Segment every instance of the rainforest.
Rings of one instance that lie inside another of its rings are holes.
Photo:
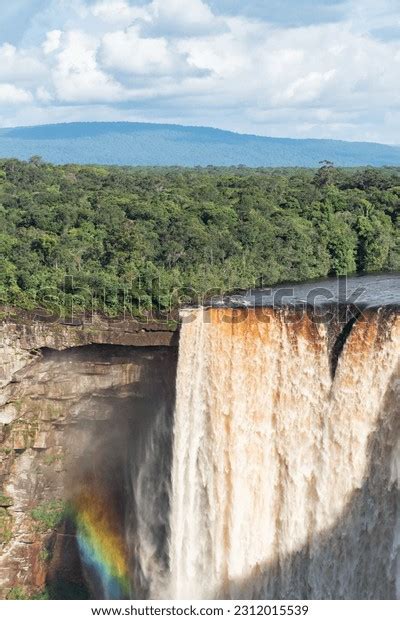
[[[0,304],[4,307],[30,310],[40,307],[58,314],[69,314],[72,305],[79,311],[95,310],[109,316],[159,312],[195,301],[212,291],[227,291],[287,281],[294,282],[327,276],[400,269],[400,168],[337,169],[330,161],[322,162],[318,170],[299,169],[196,168],[130,168],[71,165],[53,166],[34,156],[27,162],[10,159],[0,160]]]

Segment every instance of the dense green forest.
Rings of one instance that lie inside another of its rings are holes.
[[[67,314],[73,302],[75,310],[97,310],[113,316],[132,311],[134,315],[152,308],[163,310],[183,299],[197,301],[197,295],[212,290],[226,291],[253,286],[262,281],[264,285],[287,281],[299,281],[328,275],[400,269],[400,168],[336,169],[327,161],[318,169],[248,169],[244,168],[166,169],[145,169],[72,165],[54,166],[34,157],[28,162],[0,160],[0,305],[28,309],[40,307]]]

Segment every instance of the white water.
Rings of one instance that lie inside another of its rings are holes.
[[[137,434],[135,444],[130,446],[127,471],[128,495],[126,522],[128,526],[125,531],[128,555],[131,559],[131,598],[162,598],[165,587],[165,580],[168,579],[166,566],[168,562],[165,551],[168,525],[169,476],[171,467],[170,444],[170,421],[166,407],[162,407],[146,420],[146,427]]]
[[[330,376],[328,327],[314,325],[306,318],[295,324],[286,322],[286,313],[263,310],[270,322],[260,321],[261,311],[250,311],[246,320],[235,324],[232,316],[245,316],[242,311],[201,309],[185,312],[180,340],[173,452],[170,535],[170,598],[391,598],[396,597],[396,576],[399,569],[400,526],[398,481],[400,477],[399,430],[399,368],[400,320],[384,318],[379,312],[371,312],[366,322],[356,322],[341,354],[334,379]]]

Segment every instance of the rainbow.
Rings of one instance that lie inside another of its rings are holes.
[[[129,598],[129,573],[126,546],[122,535],[116,530],[115,523],[117,523],[116,516],[103,497],[91,490],[81,492],[79,496],[74,498],[71,506],[76,527],[77,540],[82,561],[86,568],[100,585],[105,599],[114,600]]]

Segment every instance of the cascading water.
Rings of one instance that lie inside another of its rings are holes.
[[[118,433],[117,440],[111,440],[115,450],[119,449],[120,453],[110,457],[119,460],[119,464],[110,475],[106,468],[99,467],[95,460],[87,466],[74,490],[71,500],[72,514],[75,525],[78,546],[87,584],[93,597],[107,599],[134,599],[157,598],[165,589],[168,578],[168,561],[167,552],[169,501],[169,484],[171,465],[171,418],[167,404],[152,403],[152,407],[136,416],[132,427],[125,428],[125,437]]]
[[[158,598],[165,589],[168,572],[167,544],[168,540],[169,484],[171,465],[171,419],[165,406],[159,409],[154,416],[149,415],[147,428],[137,435],[136,440],[130,446],[127,462],[127,497],[125,523],[127,552],[130,559],[131,598]]]
[[[399,595],[400,520],[398,482],[400,478],[399,360],[400,320],[396,312],[373,310],[356,320],[332,372],[332,327],[313,322],[308,315],[294,321],[285,311],[258,308],[249,310],[201,309],[184,311],[180,340],[174,431],[170,527],[170,598],[393,598]]]
[[[161,395],[145,400],[132,419],[110,439],[109,459],[99,471],[99,457],[89,467],[73,497],[79,547],[92,595],[107,598],[232,598],[237,599],[400,598],[400,445],[399,378],[400,314],[393,308],[369,310],[349,322],[320,322],[316,315],[259,307],[251,309],[195,309],[182,312],[174,420],[170,410],[173,398],[166,405]],[[102,444],[93,443],[91,455],[100,455]]]

